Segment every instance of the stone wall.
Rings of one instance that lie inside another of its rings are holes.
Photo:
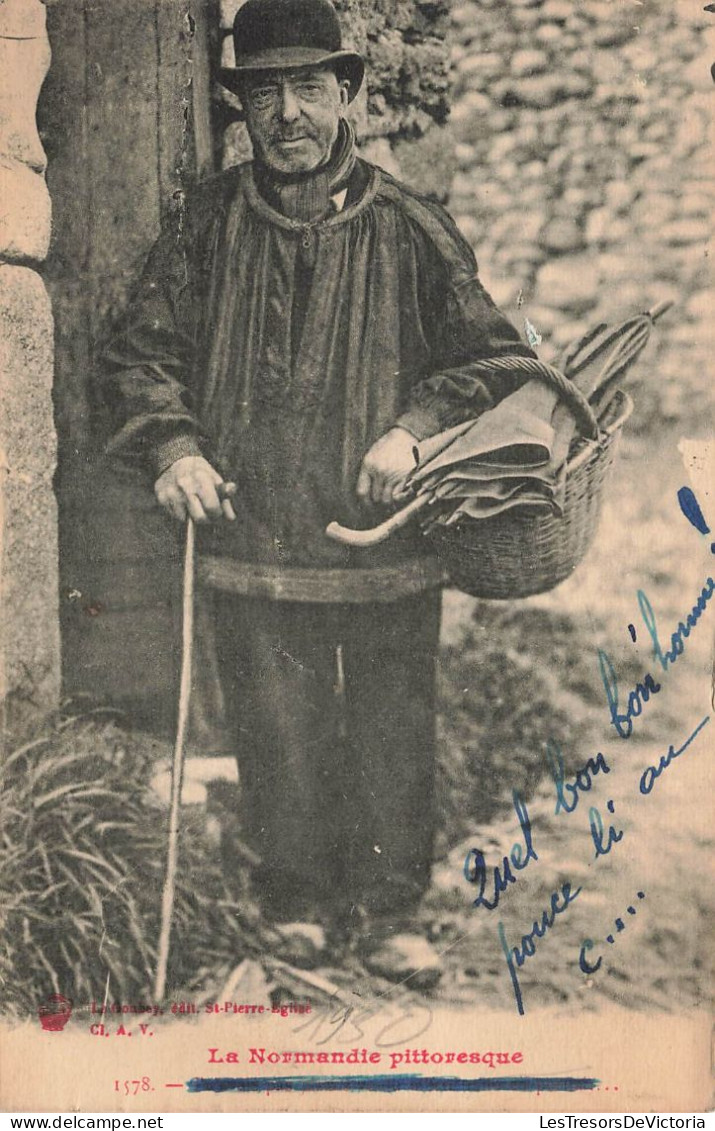
[[[676,306],[660,325],[646,359],[634,374],[637,408],[632,428],[655,428],[688,412],[702,393],[712,347],[709,243],[713,182],[708,136],[713,89],[710,67],[715,52],[707,43],[708,28],[715,32],[715,17],[700,5],[668,0],[581,0],[471,0],[453,5],[455,88],[451,124],[456,137],[457,174],[452,187],[451,208],[476,251],[487,286],[523,331],[526,316],[543,339],[539,352],[547,360],[595,321],[617,319],[671,298]]]
[[[0,736],[22,724],[27,713],[54,708],[59,690],[59,635],[57,605],[57,526],[52,480],[55,464],[55,435],[52,413],[53,326],[49,300],[37,268],[47,254],[50,235],[50,202],[44,178],[45,157],[34,120],[37,101],[51,55],[45,28],[45,6],[39,0],[5,0],[0,6],[0,281],[0,624],[0,704],[3,714]]]

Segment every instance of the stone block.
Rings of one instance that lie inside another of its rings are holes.
[[[708,218],[687,217],[675,220],[663,226],[659,233],[659,237],[662,242],[669,243],[675,246],[683,246],[691,244],[706,245],[711,237],[711,227]]]
[[[593,259],[587,255],[575,255],[563,257],[543,265],[539,271],[537,281],[537,301],[543,305],[555,307],[578,314],[586,312],[594,306],[598,296],[599,278],[594,266]]]
[[[515,104],[540,108],[547,108],[556,104],[563,96],[563,80],[558,74],[547,73],[542,75],[511,80],[500,83],[495,87],[495,92],[500,101],[509,105]]]
[[[580,226],[571,219],[557,217],[544,227],[540,235],[540,244],[546,251],[558,254],[579,251],[584,245],[584,235]]]
[[[40,172],[44,171],[46,163],[44,151],[37,131],[35,115],[39,94],[49,66],[50,52],[46,37],[20,40],[4,38],[0,35],[0,157],[9,157],[21,162]]]
[[[636,190],[629,181],[623,180],[609,181],[605,186],[604,191],[604,196],[610,207],[619,212],[627,212],[633,203],[636,195]]]
[[[586,240],[589,245],[605,244],[615,239],[612,235],[615,226],[618,233],[622,234],[623,222],[620,218],[617,225],[613,212],[608,208],[604,207],[595,209],[588,215],[586,226]]]
[[[4,0],[0,6],[0,37],[15,40],[26,40],[40,38],[45,35],[46,21],[46,9],[41,0]]]
[[[626,23],[619,24],[613,23],[596,29],[593,34],[594,39],[594,43],[600,47],[606,47],[610,48],[622,46],[634,37],[636,30],[630,21]]]
[[[548,46],[561,43],[563,36],[563,32],[561,27],[556,23],[543,23],[534,31],[534,37],[538,42]]]
[[[480,15],[478,4],[472,3],[459,4],[453,7],[451,14],[453,23],[458,27],[469,27],[478,22]]]
[[[0,257],[6,260],[24,260],[42,261],[48,253],[51,225],[51,205],[48,191],[43,176],[20,162],[9,158],[0,158],[0,200],[2,204],[0,211]]]
[[[56,451],[51,395],[53,371],[53,324],[49,301],[41,277],[29,268],[6,264],[0,266],[0,499],[0,620],[4,629],[0,641],[0,700],[25,702],[36,711],[55,708],[58,699],[60,663],[57,576],[57,520],[53,485]]]
[[[573,6],[569,0],[547,0],[541,11],[542,16],[545,21],[563,24],[567,23],[573,13]]]
[[[524,49],[518,51],[512,56],[511,63],[511,71],[513,75],[520,77],[543,73],[549,69],[549,57],[545,52],[532,49]]]
[[[494,52],[474,52],[470,51],[461,63],[460,70],[463,75],[477,74],[485,80],[492,79],[502,74],[504,70],[504,60],[501,54]]]

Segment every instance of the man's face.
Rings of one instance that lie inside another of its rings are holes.
[[[325,67],[307,68],[259,72],[248,75],[244,85],[243,99],[247,128],[256,152],[267,166],[283,174],[309,172],[326,162],[337,136],[339,122],[348,101],[348,82],[339,80],[333,70]]]

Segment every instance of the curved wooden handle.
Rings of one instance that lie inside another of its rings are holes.
[[[414,498],[411,502],[388,519],[374,528],[366,530],[354,530],[343,526],[336,522],[331,522],[326,529],[326,536],[339,543],[347,546],[364,548],[378,545],[387,539],[392,533],[406,525],[414,515],[424,508],[431,500],[431,494],[425,493]]]
[[[671,300],[663,300],[650,309],[646,313],[654,323],[656,321],[672,308],[675,303]]]

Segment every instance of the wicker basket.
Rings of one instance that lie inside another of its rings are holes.
[[[566,468],[565,500],[562,514],[535,513],[525,508],[516,508],[483,520],[466,520],[451,527],[434,525],[426,536],[449,576],[449,584],[475,597],[502,600],[521,598],[548,591],[568,577],[584,557],[595,536],[601,509],[604,483],[613,460],[620,430],[634,408],[630,396],[619,390],[614,397],[598,441],[577,441]]]

